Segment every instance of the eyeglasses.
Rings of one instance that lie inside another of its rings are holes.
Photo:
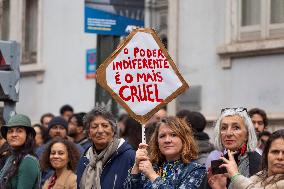
[[[221,113],[226,112],[224,111],[232,110],[236,112],[245,112],[243,111],[247,112],[247,108],[242,107],[238,107],[236,108],[225,108],[221,109]]]

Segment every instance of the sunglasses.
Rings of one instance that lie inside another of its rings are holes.
[[[247,108],[239,107],[235,108],[225,108],[221,109],[221,113],[226,112],[224,111],[232,110],[236,112],[245,112],[243,111],[247,112]]]

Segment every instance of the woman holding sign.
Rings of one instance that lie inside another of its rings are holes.
[[[196,144],[194,140],[192,132],[185,122],[180,119],[173,117],[167,117],[158,122],[149,144],[149,155],[147,149],[148,145],[144,144],[140,144],[135,156],[135,163],[123,187],[127,189],[152,188],[189,188],[194,189],[199,187],[205,174],[206,168],[193,161],[197,158],[198,153]]]

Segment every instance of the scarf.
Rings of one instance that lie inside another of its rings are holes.
[[[118,138],[114,138],[112,142],[108,143],[110,144],[98,154],[97,154],[95,150],[93,150],[93,147],[90,147],[86,153],[86,155],[89,159],[89,163],[86,167],[83,173],[82,178],[80,184],[80,188],[83,189],[101,189],[100,181],[100,177],[103,169],[103,167],[112,155],[117,149],[119,145],[120,140]]]
[[[176,160],[174,161],[164,162],[162,166],[160,168],[160,175],[161,177],[164,181],[170,178],[174,179],[172,178],[176,177],[176,175],[178,168],[179,167],[181,162],[179,161],[181,160]]]
[[[55,173],[51,178],[50,182],[48,186],[48,189],[53,189],[51,188],[55,185],[57,178],[56,174]]]

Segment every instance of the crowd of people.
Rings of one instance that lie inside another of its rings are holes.
[[[1,126],[0,155],[0,189],[77,189],[123,189],[149,189],[153,188],[166,189],[182,188],[199,189],[280,189],[284,188],[284,129],[270,133],[268,118],[264,110],[255,107],[249,111],[245,108],[223,108],[215,123],[213,145],[210,141],[210,137],[204,130],[208,124],[202,113],[188,110],[181,110],[174,116],[168,116],[166,109],[162,108],[145,124],[146,143],[142,143],[142,129],[141,124],[126,114],[121,115],[118,119],[103,107],[96,107],[87,113],[83,112],[75,113],[71,105],[63,105],[59,112],[59,116],[49,113],[43,114],[39,123],[32,125],[30,118],[22,114],[16,114]]]

